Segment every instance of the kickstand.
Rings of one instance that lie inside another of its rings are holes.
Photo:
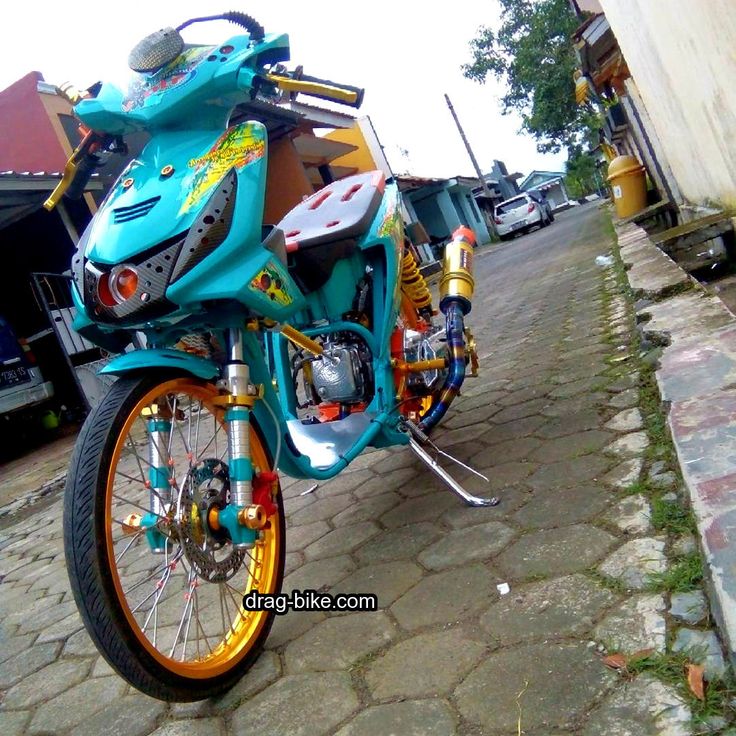
[[[500,501],[498,497],[485,498],[473,495],[464,489],[422,446],[418,440],[429,445],[438,453],[451,460],[484,480],[488,481],[488,478],[451,455],[437,447],[422,430],[409,420],[406,420],[402,423],[406,431],[410,434],[409,445],[414,454],[439,478],[445,483],[448,488],[462,499],[468,505],[474,507],[487,507],[499,505]]]

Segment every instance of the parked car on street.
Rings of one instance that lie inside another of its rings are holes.
[[[39,368],[33,364],[32,355],[27,346],[21,344],[7,321],[0,316],[0,417],[40,404],[53,396],[54,392],[52,383],[44,380]]]
[[[534,226],[545,227],[555,220],[550,205],[544,195],[534,190],[519,195],[503,202],[496,206],[494,216],[497,232],[502,240],[508,239],[519,233],[527,232]]]

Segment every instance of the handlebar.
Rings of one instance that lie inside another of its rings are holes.
[[[364,96],[364,89],[315,77],[304,75],[300,67],[290,75],[271,73],[264,75],[266,79],[281,90],[293,94],[302,93],[310,96],[341,103],[358,109],[362,104]]]

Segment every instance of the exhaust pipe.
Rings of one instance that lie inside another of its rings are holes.
[[[418,426],[425,432],[431,431],[440,421],[457,395],[464,381],[466,369],[466,346],[464,316],[469,313],[472,307],[471,301],[474,290],[474,280],[472,269],[475,236],[471,230],[461,226],[453,234],[452,240],[445,248],[443,267],[443,275],[440,281],[440,310],[446,315],[446,334],[448,354],[448,374],[444,383],[427,413]]]

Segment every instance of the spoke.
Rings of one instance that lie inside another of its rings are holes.
[[[199,409],[197,415],[197,422],[195,435],[195,439],[194,452],[195,462],[198,462],[199,455],[198,451],[199,441],[199,431],[201,422],[202,406],[202,402],[200,398],[199,403]]]
[[[235,606],[236,610],[241,619],[245,620],[247,618],[247,614],[244,612],[244,608],[241,601],[240,604],[237,599],[233,595],[232,590],[234,590],[226,581],[225,586],[225,590],[229,596]],[[242,602],[242,595],[241,600]]]
[[[167,519],[168,517],[151,511],[142,505],[125,498],[113,492],[112,497],[118,500],[131,505],[147,513],[151,513],[161,519]]]
[[[187,612],[192,604],[192,592],[196,578],[194,580],[190,579],[187,593],[185,595],[185,604],[173,644],[168,657],[173,657],[187,616]]]
[[[141,539],[141,536],[144,532],[144,530],[140,529],[134,533],[134,535],[130,541],[125,547],[122,551],[115,559],[116,566],[117,565],[130,548]]]
[[[145,486],[146,478],[141,461],[142,459],[137,452],[131,435],[128,433],[128,443],[133,454],[135,458],[141,474],[141,478]]]
[[[118,469],[116,469],[115,474],[120,476],[132,482],[137,484],[141,482],[140,479],[133,477]],[[145,485],[145,479],[142,484]]]
[[[133,450],[135,456],[143,479],[143,485],[159,499],[163,507],[167,507],[170,502],[165,500],[158,491],[150,486],[150,482],[146,478],[141,463],[143,463],[150,468],[155,468],[150,461],[141,457]],[[118,473],[124,477],[134,481],[131,477],[116,469],[115,473]],[[143,422],[142,418],[139,419]],[[149,509],[143,509],[147,511]]]
[[[185,661],[186,657],[186,650],[189,632],[191,624],[192,619],[193,605],[193,601],[190,601],[189,614],[184,635],[181,659],[180,661]]]
[[[228,627],[226,621],[226,616],[223,604],[223,597],[222,593],[221,586],[218,585],[218,599],[219,605],[222,624],[222,636],[223,640],[226,636],[226,631]]]
[[[214,436],[214,453],[216,457],[218,455],[217,446],[217,439],[218,429],[219,429],[215,415],[212,415],[213,420]]]
[[[154,615],[154,634],[153,643],[155,647],[156,636],[157,616],[158,603],[171,576],[172,566],[173,563],[169,563],[166,568],[163,574],[156,585],[156,595],[153,604],[143,625],[141,628],[142,633],[145,633],[152,615]]]
[[[194,592],[195,600],[195,613],[196,623],[198,628],[204,636],[204,640],[210,653],[213,654],[213,651],[210,645],[208,637],[206,632],[203,626],[199,615],[198,592],[196,587]],[[198,647],[198,656],[199,654],[199,645]]]
[[[173,558],[171,563],[166,559],[162,565],[150,573],[147,577],[140,581],[139,581],[123,592],[126,595],[150,580],[160,573],[165,571],[170,564],[182,564],[182,558],[183,553],[180,549]]]
[[[187,442],[179,422],[175,420],[175,427],[181,440],[188,457],[189,457],[189,461],[190,469],[192,466],[193,456],[190,449],[191,445],[191,437],[189,442]]]
[[[216,441],[217,435],[221,429],[220,425],[217,425],[217,429],[214,435],[210,439],[203,449],[201,453],[197,456],[197,462],[199,462],[200,457],[204,456],[204,455],[212,444],[215,443],[214,451],[217,456],[217,445]]]
[[[166,402],[168,407],[171,412],[172,416],[171,418],[172,426],[177,423],[176,414],[176,410],[178,402],[178,395],[174,395],[173,404],[173,408],[169,402],[169,396],[166,397]],[[172,451],[173,432],[169,431],[169,436],[167,448],[167,453],[170,460],[172,459]]]

